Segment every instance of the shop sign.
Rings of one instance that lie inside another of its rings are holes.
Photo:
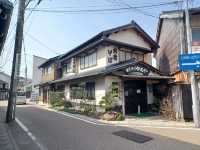
[[[131,74],[143,75],[147,76],[149,74],[150,70],[143,66],[138,64],[139,65],[129,66],[130,67],[126,68],[126,71],[125,69],[126,73]]]
[[[112,48],[114,49],[109,49],[108,52],[108,60],[107,60],[109,64],[111,64],[117,62],[118,62],[118,49],[116,48]]]

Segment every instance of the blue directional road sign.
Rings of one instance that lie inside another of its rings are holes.
[[[193,71],[191,70],[197,71],[199,70],[200,72],[200,53],[194,53],[192,54],[183,54],[179,55],[179,69],[183,71]]]

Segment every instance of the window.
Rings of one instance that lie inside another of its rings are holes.
[[[66,63],[64,67],[64,73],[68,73],[72,72],[72,66],[71,61],[70,61]]]
[[[120,51],[120,60],[121,62],[124,61],[130,60],[132,57],[132,53],[127,51]]]
[[[125,52],[124,51],[120,51],[119,54],[119,56],[120,62],[125,61]]]
[[[95,99],[95,83],[93,82],[87,82],[85,85],[85,95],[87,99],[91,100]]]
[[[52,72],[51,71],[52,69],[50,65],[47,69],[47,72],[48,74]]]
[[[96,65],[97,63],[97,57],[96,52],[93,53],[89,55],[83,56],[80,58],[80,65],[81,69],[83,69],[91,67]]]
[[[85,56],[85,60],[83,61],[85,61],[84,66],[85,64],[84,68],[88,68],[89,66],[89,56]]]
[[[85,99],[83,98],[90,100],[95,100],[95,82],[85,82],[87,83],[71,84],[70,87],[70,97],[74,99]]]
[[[80,60],[80,67],[81,69],[84,68],[84,57],[81,57]]]
[[[45,69],[43,67],[42,71],[42,74],[45,75]]]
[[[143,54],[137,54],[137,61],[144,61],[144,57]]]
[[[118,97],[119,95],[119,83],[117,82],[112,82],[112,93],[114,97]]]
[[[192,31],[192,41],[200,41],[200,28],[193,28]]]
[[[71,84],[70,87],[70,97],[73,99],[83,99],[84,87],[80,84]]]
[[[130,60],[131,58],[131,52],[125,52],[125,60]]]

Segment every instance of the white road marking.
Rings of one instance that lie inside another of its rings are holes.
[[[46,150],[48,149],[44,147],[37,139],[28,129],[18,118],[15,118],[15,119],[18,124],[27,134],[37,145],[41,150]]]
[[[115,124],[103,123],[99,123],[87,120],[73,115],[68,113],[59,111],[49,108],[41,107],[43,106],[34,105],[34,106],[42,109],[46,109],[46,110],[55,112],[59,114],[65,115],[65,116],[73,118],[79,120],[83,121],[87,123],[94,124],[92,125],[107,126],[118,126],[122,127],[137,128],[151,128],[166,129],[184,130],[193,130],[200,131],[200,129],[199,128],[187,127],[176,127],[166,126],[162,126],[146,125],[132,125],[132,126],[124,124]]]
[[[71,114],[64,112],[62,112],[55,110],[47,108],[43,108],[42,106],[43,109],[47,109],[47,110],[55,112],[59,114],[61,114],[68,117],[83,121],[84,122],[89,123],[94,125],[105,126],[116,126],[114,125],[103,123],[99,123],[85,119],[81,118]]]

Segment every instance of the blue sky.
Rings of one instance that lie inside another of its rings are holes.
[[[32,56],[35,55],[42,57],[49,58],[66,52],[70,50],[103,30],[130,23],[132,19],[135,20],[151,37],[155,39],[158,18],[148,16],[151,15],[158,17],[161,11],[176,9],[180,8],[180,6],[174,5],[167,6],[161,6],[159,7],[140,9],[149,15],[145,15],[144,14],[133,9],[132,10],[116,12],[86,13],[79,14],[65,13],[55,13],[37,12],[33,12],[32,14],[25,23],[25,48],[27,55],[28,75],[31,79],[32,75]],[[55,9],[70,10],[100,9],[111,8],[116,8],[127,7],[126,4],[133,6],[139,6],[155,4],[166,2],[174,1],[176,0],[150,0],[152,1],[144,0],[43,0],[37,8]],[[2,66],[2,70],[10,74],[12,61],[13,47],[14,30],[16,19],[17,14],[15,9],[13,13],[13,16],[10,28],[11,32],[12,31],[5,46],[5,49],[3,57],[0,57],[0,66]],[[22,56],[22,61],[21,74],[24,75],[25,62],[24,59],[24,53]],[[200,6],[200,0],[193,0],[193,7]],[[29,7],[34,7],[36,0],[30,3]],[[33,37],[37,39],[42,42],[36,42]],[[30,12],[31,11],[26,11],[26,17]],[[31,38],[30,36],[34,36]]]

